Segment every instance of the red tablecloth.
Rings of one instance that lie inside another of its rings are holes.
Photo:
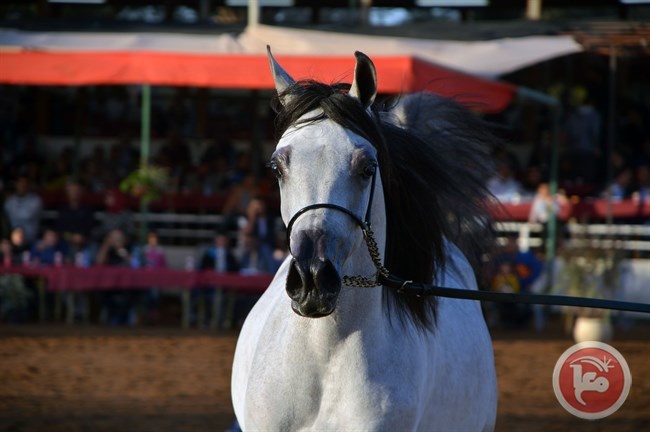
[[[87,268],[81,268],[72,266],[52,267],[9,266],[11,267],[0,267],[0,274],[20,274],[30,277],[44,277],[47,282],[47,289],[51,291],[75,291],[142,288],[156,287],[165,288],[190,288],[200,286],[220,286],[224,288],[250,293],[262,293],[271,282],[273,275],[264,273],[252,275],[244,275],[237,273],[221,273],[210,271],[190,271],[171,269],[151,269],[147,268],[137,269],[121,267],[95,266]]]
[[[606,199],[584,199],[584,200],[564,206],[558,216],[560,220],[566,220],[572,217],[580,219],[586,218],[592,220],[603,220],[607,218],[609,211],[609,205]],[[532,201],[527,201],[516,204],[512,203],[491,204],[492,216],[498,221],[528,221]],[[613,218],[625,219],[628,218],[650,218],[650,201],[642,202],[631,200],[623,200],[611,202],[611,214]]]

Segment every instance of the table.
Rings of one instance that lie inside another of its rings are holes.
[[[561,220],[567,220],[573,217],[580,219],[601,220],[606,220],[611,211],[611,217],[618,219],[643,218],[650,218],[650,201],[637,201],[629,199],[609,202],[605,199],[599,198],[585,198],[576,202],[572,202],[562,208],[558,217]],[[532,200],[515,203],[491,203],[489,207],[493,218],[498,221],[527,221],[529,216]]]
[[[253,294],[262,294],[275,276],[267,273],[249,274],[218,272],[208,270],[192,271],[166,268],[158,269],[102,266],[80,267],[66,265],[55,267],[24,266],[0,266],[0,274],[17,274],[37,279],[39,320],[45,321],[45,292],[68,293],[67,299],[68,303],[66,321],[71,324],[74,318],[73,314],[74,296],[77,292],[83,294],[100,290],[147,289],[154,287],[165,289],[181,289],[182,309],[182,327],[189,327],[190,303],[190,292],[191,288],[216,287],[220,295],[215,295],[215,301],[219,304],[213,304],[213,310],[219,310],[223,292]]]

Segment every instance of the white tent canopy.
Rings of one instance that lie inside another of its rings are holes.
[[[459,71],[485,77],[496,77],[553,58],[581,51],[581,47],[571,36],[536,36],[468,42],[350,34],[257,25],[248,27],[239,35],[232,34],[204,35],[157,33],[32,32],[0,28],[0,51],[30,50],[43,51],[139,51],[193,54],[265,55],[267,45],[271,46],[276,54],[291,56],[350,56],[356,49],[373,57],[384,56],[410,56]]]
[[[250,52],[262,52],[268,42],[278,54],[305,55],[311,53],[327,53],[333,55],[349,55],[351,50],[359,50],[370,56],[389,56],[408,55],[463,72],[488,77],[500,76],[549,59],[582,51],[582,47],[570,36],[532,36],[528,37],[499,39],[487,41],[452,41],[380,36],[371,36],[263,26],[248,27],[239,37],[239,44]]]

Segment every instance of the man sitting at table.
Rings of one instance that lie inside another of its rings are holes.
[[[207,248],[202,255],[199,265],[199,269],[204,270],[213,270],[219,272],[238,272],[240,268],[239,262],[234,254],[230,239],[226,233],[221,231],[217,231],[213,239],[213,243]],[[212,304],[212,314],[210,326],[215,327],[221,325],[222,307],[222,299],[223,293],[219,287],[198,287],[192,291],[193,300],[197,305],[197,317],[195,318],[200,326],[204,325],[205,313],[205,303]],[[225,308],[226,314],[223,321],[224,326],[229,325],[232,321],[232,315],[236,300],[236,296],[234,292],[227,293],[227,299]]]
[[[117,325],[122,324],[135,325],[137,321],[134,304],[135,298],[135,293],[131,290],[120,289],[103,292],[99,296],[102,308],[99,319],[112,325]],[[131,251],[131,246],[127,237],[123,231],[119,229],[114,229],[106,235],[102,244],[99,249],[95,262],[99,265],[130,267]]]
[[[55,265],[59,266],[63,264],[64,257],[66,256],[68,247],[66,242],[60,238],[57,232],[51,228],[46,228],[41,237],[31,249],[31,259],[33,263],[47,266],[51,266]]]
[[[55,224],[55,228],[66,241],[69,241],[72,235],[76,233],[82,234],[86,239],[90,238],[95,223],[93,210],[85,205],[82,200],[84,191],[84,187],[82,183],[71,178],[66,185],[66,196],[67,200],[66,204],[59,208],[58,217]]]

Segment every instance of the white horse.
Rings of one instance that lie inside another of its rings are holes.
[[[465,289],[478,289],[473,268],[460,249],[477,252],[464,239],[484,235],[475,228],[482,194],[484,143],[480,120],[452,102],[430,95],[409,96],[398,106],[404,116],[377,113],[373,106],[377,87],[375,67],[367,56],[357,52],[353,84],[327,85],[311,81],[295,82],[268,53],[279,97],[276,101],[280,138],[270,164],[280,183],[282,220],[287,224],[291,253],[245,321],[237,344],[232,375],[232,401],[242,430],[391,431],[490,431],[496,424],[497,390],[492,345],[478,301],[408,297],[389,287],[375,286],[354,276],[375,280],[383,268],[411,280]],[[419,106],[417,127],[408,126],[411,107]],[[435,109],[441,121],[424,118],[426,109]],[[377,247],[372,259],[373,239]]]

